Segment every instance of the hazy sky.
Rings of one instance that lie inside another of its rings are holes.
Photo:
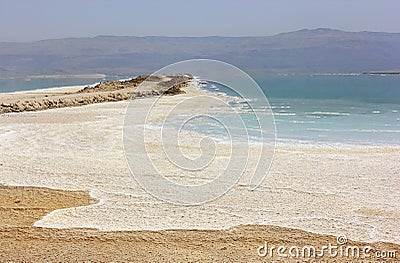
[[[52,38],[74,37],[104,35],[126,35],[207,36],[211,35],[232,36],[250,36],[268,35],[307,28],[327,27],[337,29],[351,31],[375,31],[400,32],[400,0],[394,0],[255,0],[185,0],[149,0],[143,1],[123,0],[0,0],[0,41],[29,41]]]

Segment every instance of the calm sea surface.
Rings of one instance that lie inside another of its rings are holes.
[[[367,144],[393,144],[400,145],[400,76],[380,75],[283,75],[279,76],[261,75],[254,78],[266,95],[274,113],[277,135],[277,139],[292,139],[304,141]],[[209,83],[206,89],[235,95],[223,86],[213,83]],[[254,118],[250,115],[242,114],[249,127],[249,134],[252,135],[251,128],[256,126]],[[257,104],[257,98],[251,98],[256,106],[254,110],[261,116],[265,105]],[[245,102],[241,102],[244,112],[248,108]],[[198,126],[197,131],[203,128]]]
[[[391,144],[400,145],[400,76],[382,75],[260,75],[253,77],[266,95],[273,110],[276,124],[278,139],[291,139],[308,141],[367,144]],[[59,79],[0,79],[0,92],[7,92],[38,89],[43,88],[91,84],[105,80],[125,78],[120,76],[112,76],[104,79],[71,79],[67,78]],[[202,132],[212,133],[218,135],[220,128],[206,121],[187,125],[187,128]],[[244,114],[249,110],[245,101],[233,103],[243,111],[243,118],[248,126],[250,136],[254,120],[249,114]],[[215,83],[208,83],[206,90],[234,95],[224,87]],[[264,105],[257,104],[257,98],[248,98],[255,101],[255,110],[261,117]],[[225,118],[229,120],[229,116],[219,116]]]

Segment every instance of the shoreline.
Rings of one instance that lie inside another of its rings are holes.
[[[183,92],[181,88],[187,86],[192,77],[188,75],[181,75],[153,76],[142,75],[128,80],[121,80],[107,81],[92,85],[86,85],[83,89],[79,89],[80,86],[76,86],[61,88],[45,89],[26,92],[14,93],[0,93],[0,114],[17,112],[32,111],[38,111],[56,108],[60,108],[80,106],[92,104],[116,101],[130,100],[136,98],[140,98],[156,96],[163,94],[168,95],[175,95]],[[141,86],[141,90],[137,89]]]
[[[329,232],[329,227],[337,225],[334,233],[339,234],[346,227],[345,223],[354,219],[365,220],[348,231],[361,232],[370,230],[367,226],[371,221],[379,219],[382,215],[389,220],[392,227],[398,222],[397,210],[383,206],[387,197],[383,193],[393,191],[385,182],[392,175],[396,178],[395,173],[398,162],[399,149],[378,146],[366,147],[359,147],[351,145],[347,148],[322,146],[312,147],[297,145],[278,145],[277,162],[267,179],[257,193],[257,197],[246,191],[246,181],[241,181],[234,191],[221,198],[223,200],[190,212],[200,216],[197,225],[192,223],[189,211],[165,204],[158,204],[157,200],[147,196],[136,186],[123,161],[119,143],[122,120],[122,115],[128,102],[109,102],[78,107],[32,112],[12,114],[10,118],[0,118],[6,130],[15,132],[6,139],[7,133],[2,134],[0,129],[0,143],[5,142],[4,155],[0,159],[4,174],[0,176],[0,182],[9,184],[34,185],[66,190],[71,189],[90,190],[91,195],[102,202],[93,206],[70,209],[56,210],[41,220],[39,226],[73,227],[98,227],[102,231],[109,231],[106,224],[120,215],[126,216],[130,220],[117,220],[111,228],[124,230],[135,226],[139,229],[149,228],[156,229],[161,225],[151,219],[150,215],[168,219],[170,215],[176,222],[165,221],[164,227],[170,229],[180,226],[185,229],[205,228],[210,229],[229,229],[235,225],[259,222],[266,226],[271,224],[291,227],[296,226],[314,233],[319,224],[325,225],[319,233]],[[204,91],[192,87],[187,89],[187,94],[165,98],[164,103],[174,102]],[[386,240],[379,232],[391,229],[380,225],[373,239]],[[208,222],[207,217],[211,211],[216,211],[215,223]],[[307,202],[299,207],[289,205],[297,199]],[[241,198],[246,209],[241,210],[237,203],[237,198]],[[372,207],[368,204],[372,200],[377,203],[382,202],[382,206]],[[314,205],[314,199],[321,203],[311,211],[308,206]],[[396,233],[385,235],[400,242]],[[36,169],[30,170],[23,166],[21,160]],[[175,214],[163,214],[159,211],[170,210]],[[135,209],[144,212],[143,217],[135,213]],[[60,172],[59,159],[63,159],[63,167]],[[368,235],[362,236],[357,240],[368,240]],[[334,221],[320,221],[324,216]],[[389,167],[381,167],[383,159]],[[116,206],[121,206],[121,210],[112,211]],[[367,188],[371,182],[376,189]],[[374,170],[380,168],[379,174],[375,175]],[[371,191],[370,196],[365,196],[365,191]],[[292,218],[293,222],[286,223],[287,218]],[[348,235],[350,239],[357,239],[353,235]],[[91,142],[101,141],[103,145]],[[310,185],[303,185],[306,179]],[[311,222],[302,222],[302,218]],[[314,229],[312,223],[318,223]],[[340,218],[343,222],[335,223]],[[241,219],[244,214],[249,217]],[[94,148],[89,151],[88,145]],[[397,186],[394,180],[392,187]],[[272,200],[273,206],[267,203]],[[320,182],[313,180],[328,180]],[[105,221],[97,220],[103,217]],[[139,221],[149,219],[144,223]]]
[[[17,91],[0,93],[0,95],[12,95],[14,94],[19,95],[30,94],[43,93],[54,92],[58,92],[62,93],[69,92],[77,91],[86,87],[87,86],[91,86],[99,84],[100,83],[92,83],[94,84],[86,85],[82,85],[62,86],[58,87],[42,88],[30,90],[21,90]]]
[[[314,260],[314,255],[310,257],[306,254],[287,258],[280,256],[275,252],[271,254],[265,253],[261,247],[265,246],[265,241],[270,246],[295,246],[301,249],[306,246],[316,247],[316,254],[321,252],[321,247],[329,244],[338,245],[338,238],[334,236],[316,234],[297,229],[286,228],[269,225],[241,225],[223,230],[195,230],[175,229],[156,231],[101,231],[85,228],[56,229],[38,228],[31,225],[32,221],[26,220],[26,210],[36,214],[43,214],[47,211],[73,205],[86,205],[91,202],[85,192],[75,192],[35,187],[24,187],[0,186],[0,215],[2,219],[0,226],[0,245],[2,249],[0,260],[5,261],[121,261],[166,261],[183,262],[199,260],[203,262],[223,261],[230,260],[241,261],[282,260],[295,262],[299,259],[306,262]],[[395,244],[382,242],[376,243],[363,243],[350,240],[346,240],[342,247],[371,247],[372,252],[387,251],[395,251],[396,258],[400,249],[400,244]],[[320,260],[328,260],[333,259],[337,262],[346,262],[353,259],[352,254],[332,257],[326,252],[323,257],[315,257]],[[11,214],[5,211],[18,211]],[[12,224],[6,223],[12,219]],[[76,201],[71,201],[73,196]],[[25,208],[21,210],[16,207]]]
[[[276,138],[276,143],[289,146],[312,147],[352,147],[358,147],[371,148],[378,147],[399,148],[400,144],[368,141],[364,142],[358,141],[338,142],[334,140],[326,140],[304,139],[285,137],[278,137],[278,134]],[[31,90],[18,91],[2,93],[0,91],[0,100],[5,97],[11,96],[12,97],[25,96],[23,95],[33,96],[50,94],[52,96],[61,96],[68,93],[76,93],[88,87],[94,87],[102,82],[98,82],[92,84],[78,85],[57,87],[43,88]],[[196,89],[202,93],[213,96],[220,95],[227,100],[235,100],[236,98],[221,92],[208,90],[197,87],[192,83],[192,88]],[[13,112],[0,113],[0,117],[15,113]],[[120,82],[128,81],[131,79],[118,79]],[[92,104],[91,102],[90,104],[74,105],[79,107]],[[112,103],[114,100],[101,102],[102,103]],[[284,100],[284,98],[275,98],[273,99]],[[393,133],[398,133],[399,131],[394,130]],[[290,99],[294,101],[299,99]],[[31,113],[36,111],[27,111]],[[391,103],[386,104],[391,106]]]

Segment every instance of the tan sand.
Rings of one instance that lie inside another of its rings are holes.
[[[275,260],[275,262],[295,262],[299,259],[303,262],[314,262],[314,258],[305,257],[293,258],[289,260],[278,256],[275,251],[272,257],[268,255],[261,258],[258,254],[258,248],[267,242],[271,246],[297,246],[301,248],[308,245],[318,248],[327,244],[337,245],[336,237],[325,235],[319,235],[299,230],[270,226],[251,225],[234,227],[228,230],[180,230],[103,232],[92,229],[44,229],[31,226],[33,222],[53,209],[58,209],[72,206],[87,205],[94,202],[87,193],[81,191],[77,192],[56,190],[33,187],[14,187],[0,186],[0,246],[1,250],[0,261],[27,262],[74,262],[78,261],[93,262],[204,262],[254,262]],[[362,248],[368,245],[377,251],[400,251],[400,245],[386,243],[368,244],[350,241],[343,246],[358,246]],[[324,257],[318,259],[333,259],[337,262],[345,262],[350,259],[345,256],[330,257],[327,252]]]
[[[0,216],[0,227],[20,227],[31,226],[38,220],[53,210],[71,207],[81,206],[97,203],[97,201],[89,196],[87,192],[81,191],[62,191],[45,188],[25,187],[17,187],[0,185],[0,207],[1,211]]]

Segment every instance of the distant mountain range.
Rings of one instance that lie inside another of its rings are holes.
[[[171,63],[186,59],[205,58],[221,60],[235,65],[249,72],[299,72],[303,73],[316,72],[326,73],[379,71],[400,71],[400,33],[358,32],[347,32],[336,30],[320,28],[311,30],[304,30],[263,37],[172,37],[152,36],[146,37],[124,36],[100,36],[92,38],[71,38],[48,40],[26,43],[14,43],[4,42],[0,43],[0,76],[16,76],[58,74],[89,74],[98,73],[110,75],[129,75],[141,73],[150,73]]]

